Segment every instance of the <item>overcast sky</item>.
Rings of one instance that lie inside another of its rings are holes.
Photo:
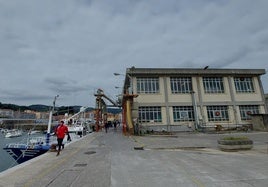
[[[47,0],[43,1],[33,0],[0,0],[0,102],[22,105],[40,104],[51,105],[55,95],[61,95],[57,101],[57,106],[70,105],[95,106],[94,92],[101,87],[107,95],[114,99],[121,90],[114,87],[123,85],[124,76],[113,76],[114,72],[124,74],[127,68],[134,66],[138,68],[202,68],[207,65],[211,68],[241,68],[268,69],[268,0],[262,0]],[[265,93],[268,93],[268,75],[263,75],[262,80]]]

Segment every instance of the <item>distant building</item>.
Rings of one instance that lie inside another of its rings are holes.
[[[37,119],[49,119],[49,112],[35,112],[36,118]]]
[[[14,118],[21,119],[36,119],[36,115],[35,112],[30,112],[28,111],[24,112],[18,111],[14,111]]]
[[[246,124],[251,124],[251,114],[262,114],[267,113],[265,98],[260,76],[266,73],[264,69],[210,69],[166,68],[136,68],[132,67],[127,69],[124,83],[123,110],[123,121],[132,132],[136,121],[151,130],[158,130],[177,131],[189,128],[196,129],[208,126],[220,125],[224,127],[234,127]]]
[[[14,118],[14,111],[10,109],[0,109],[0,118]]]
[[[85,117],[86,119],[90,119],[93,120],[94,119],[94,115],[95,111],[94,110],[90,110],[92,111],[85,112]]]

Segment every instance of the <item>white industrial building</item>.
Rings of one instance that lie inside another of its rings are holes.
[[[265,96],[260,77],[265,73],[265,69],[212,69],[208,68],[202,69],[178,68],[136,68],[132,67],[127,69],[124,83],[123,110],[124,120],[127,128],[131,131],[137,122],[151,130],[158,130],[176,131],[186,129],[197,129],[219,125],[225,128],[238,127],[244,125],[252,125],[251,118],[251,114],[262,114],[266,113]]]

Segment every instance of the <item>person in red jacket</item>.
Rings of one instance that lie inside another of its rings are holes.
[[[65,137],[65,134],[68,134],[68,128],[64,123],[64,121],[61,121],[56,130],[56,131],[58,146],[57,157],[60,153],[61,149],[64,137]]]

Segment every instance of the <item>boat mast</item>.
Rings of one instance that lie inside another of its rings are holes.
[[[60,95],[56,95],[54,98],[52,110],[51,108],[49,115],[49,119],[47,131],[46,138],[46,145],[48,146],[49,145],[50,135],[52,121],[52,117],[54,112],[56,100],[59,96]]]

